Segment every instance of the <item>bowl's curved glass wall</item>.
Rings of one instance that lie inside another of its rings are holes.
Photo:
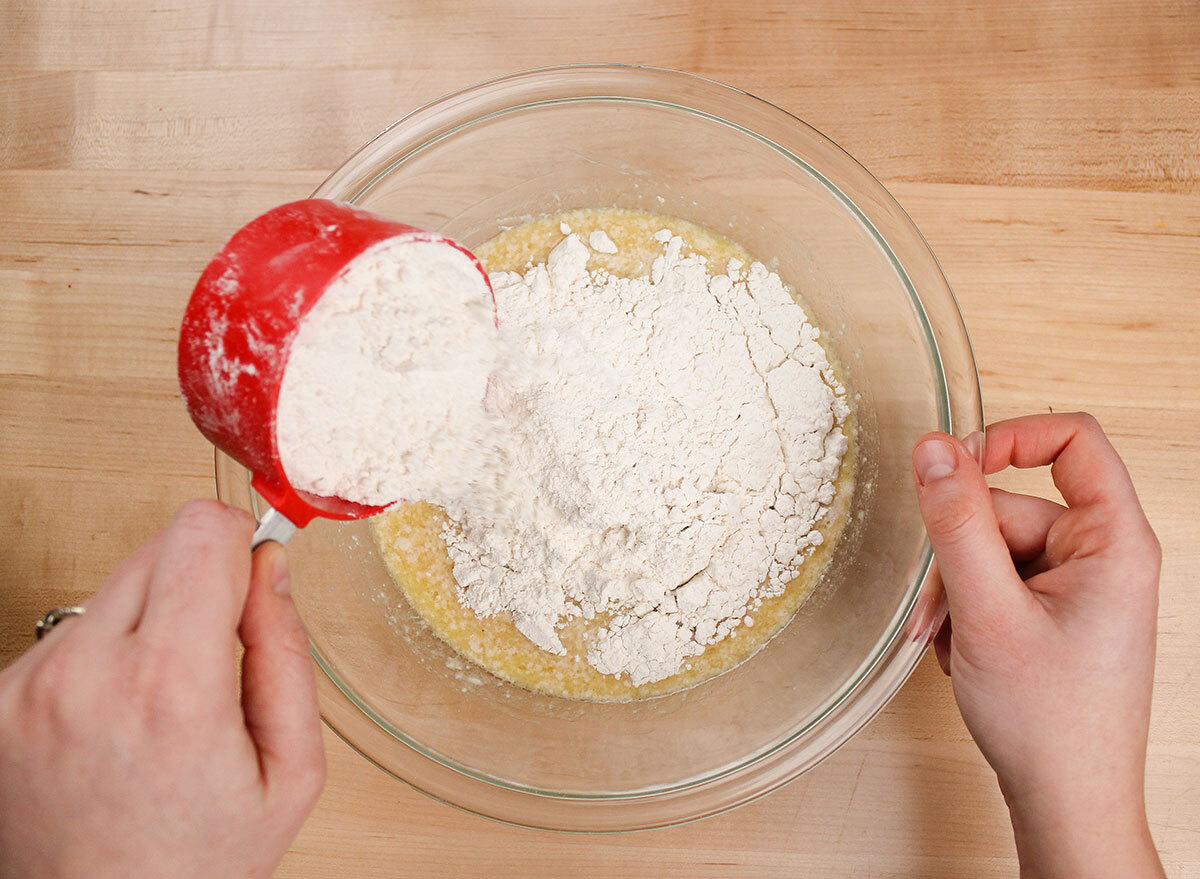
[[[784,630],[746,664],[686,692],[632,704],[584,704],[528,693],[458,660],[411,611],[377,559],[366,523],[316,523],[294,540],[295,597],[328,680],[323,708],[334,727],[376,762],[439,796],[510,821],[586,829],[666,823],[736,803],[806,768],[805,747],[824,754],[864,722],[904,679],[924,644],[912,645],[904,625],[926,574],[929,553],[911,489],[909,450],[918,436],[936,428],[963,434],[982,425],[973,361],[957,311],[936,263],[908,218],[870,175],[821,135],[766,103],[703,80],[655,70],[604,67],[535,72],[475,88],[428,107],[379,136],[315,192],[477,245],[527,216],[583,207],[621,206],[675,215],[725,233],[765,260],[798,289],[845,372],[859,424],[857,474],[850,523],[816,593]],[[244,475],[226,461],[223,492],[249,498]],[[640,802],[641,814],[630,819],[620,803]]]

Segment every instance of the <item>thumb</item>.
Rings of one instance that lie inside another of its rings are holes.
[[[951,615],[957,633],[984,627],[994,629],[1013,619],[1030,595],[1016,571],[993,509],[991,496],[979,465],[962,443],[946,434],[934,433],[922,438],[914,449],[912,457],[920,510],[945,588]]]
[[[305,808],[301,820],[316,799],[324,783],[325,766],[314,676],[306,636],[289,592],[290,582],[286,553],[278,543],[268,542],[254,552],[250,589],[239,627],[239,635],[245,649],[242,666],[242,704],[246,727],[258,751],[265,786],[270,797],[278,796],[280,809],[290,805]]]

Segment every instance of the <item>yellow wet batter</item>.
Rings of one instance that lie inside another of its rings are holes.
[[[763,600],[750,614],[751,620],[688,661],[677,673],[659,681],[634,686],[627,676],[604,675],[586,663],[589,637],[606,623],[606,617],[568,620],[559,631],[566,655],[546,653],[520,634],[507,616],[479,617],[460,600],[443,537],[446,520],[443,511],[426,503],[409,503],[372,520],[372,533],[393,580],[434,633],[463,656],[492,673],[527,689],[567,698],[595,701],[622,701],[661,695],[698,684],[743,662],[777,633],[812,593],[844,527],[852,487],[856,442],[853,414],[841,426],[850,441],[836,485],[836,498],[818,527],[825,538],[781,595]],[[588,268],[602,268],[617,276],[635,277],[647,274],[662,245],[652,235],[665,227],[683,238],[686,246],[708,258],[712,272],[723,271],[731,258],[748,265],[755,258],[736,243],[690,222],[648,212],[617,209],[584,209],[535,218],[502,232],[474,251],[487,271],[525,271],[529,265],[544,262],[551,249],[564,237],[559,225],[565,223],[586,241],[593,230],[604,230],[618,248],[617,254],[593,254]]]

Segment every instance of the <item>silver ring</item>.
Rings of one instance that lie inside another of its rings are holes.
[[[86,608],[79,606],[67,606],[63,607],[56,607],[49,611],[35,623],[36,639],[40,640],[53,628],[68,617],[73,616],[84,615]]]

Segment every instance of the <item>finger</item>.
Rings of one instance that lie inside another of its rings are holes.
[[[237,629],[249,584],[250,562],[250,542],[254,522],[249,516],[215,501],[190,501],[181,507],[164,533],[158,557],[150,579],[145,608],[137,630],[139,634],[162,643],[178,644],[193,659],[223,662],[225,656],[232,663]]]
[[[242,705],[247,728],[258,750],[264,781],[270,796],[280,796],[280,803],[313,803],[324,781],[324,758],[314,676],[305,634],[298,614],[288,592],[288,567],[284,549],[271,541],[255,551],[250,589],[238,631],[245,650],[242,667]]]
[[[107,635],[127,633],[135,628],[143,610],[152,571],[157,560],[162,542],[162,531],[155,533],[117,566],[95,594],[84,603],[89,628]]]
[[[990,493],[979,466],[960,442],[945,434],[930,434],[920,440],[912,453],[920,509],[946,592],[951,615],[960,629],[992,628],[1014,620],[1032,598],[1017,574],[994,512]]]
[[[1085,413],[1026,416],[999,422],[987,427],[984,471],[991,474],[1008,466],[1028,468],[1050,465],[1055,484],[1070,507],[1104,503],[1119,508],[1132,507],[1142,514],[1127,469],[1095,418]]]
[[[1018,563],[1024,563],[1036,559],[1044,553],[1048,534],[1054,523],[1069,510],[1062,505],[1044,498],[1011,493],[994,487],[991,491],[993,507],[1001,533],[1013,559]]]

